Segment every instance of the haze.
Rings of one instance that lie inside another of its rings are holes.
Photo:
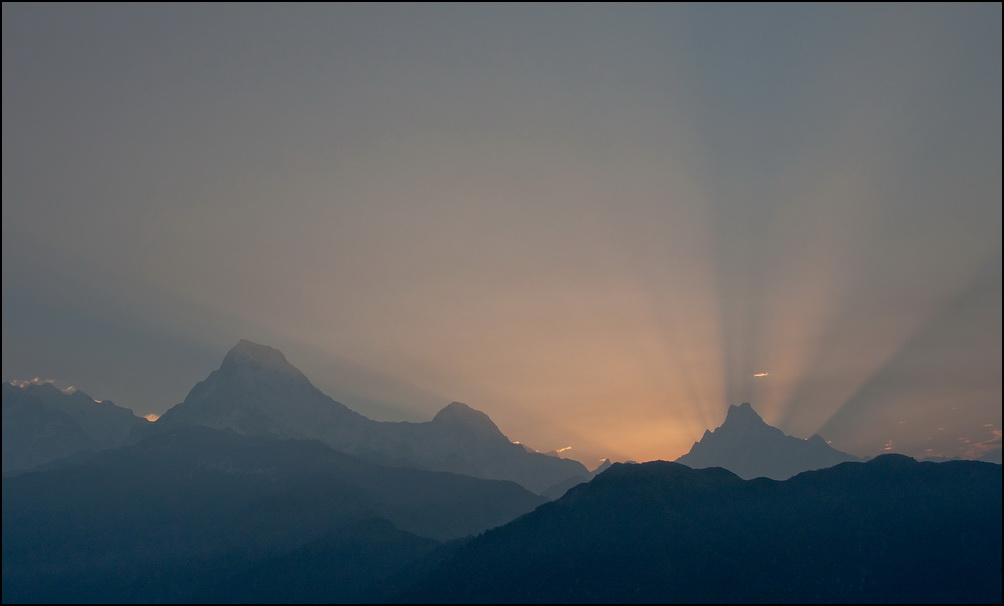
[[[846,453],[974,457],[1001,445],[1001,114],[1001,4],[903,5],[60,5],[3,3],[3,379],[49,378],[145,414],[160,414],[183,398],[241,337],[277,347],[325,393],[378,420],[425,420],[454,399],[486,412],[511,439],[595,465],[598,459],[675,459],[724,418],[727,406],[749,400],[766,421],[799,438],[819,433]]]

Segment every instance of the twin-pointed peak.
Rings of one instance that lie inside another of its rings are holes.
[[[817,434],[806,440],[784,434],[782,430],[766,423],[748,402],[730,406],[724,423],[713,431],[706,431],[700,441],[695,443],[689,452],[676,460],[693,468],[723,467],[743,478],[765,477],[785,479],[803,471],[828,467],[841,462],[857,460],[855,456],[835,450]]]
[[[749,402],[745,402],[739,405],[730,405],[726,417],[725,424],[737,424],[749,425],[766,424],[760,415],[754,410]]]
[[[268,376],[278,375],[307,380],[301,371],[288,362],[284,354],[279,349],[242,339],[226,354],[219,371],[225,376],[236,375],[246,377],[255,377],[256,381]],[[453,402],[438,412],[433,419],[434,423],[466,428],[482,434],[504,436],[492,420],[483,412],[476,410],[461,402]]]

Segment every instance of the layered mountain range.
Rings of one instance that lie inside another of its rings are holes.
[[[202,426],[231,430],[243,435],[268,435],[287,438],[320,440],[335,449],[378,463],[452,472],[490,479],[509,479],[553,500],[573,485],[589,480],[609,464],[591,472],[577,461],[541,453],[510,441],[487,415],[457,401],[443,408],[430,422],[376,422],[352,410],[321,392],[275,348],[242,340],[227,353],[219,369],[194,386],[186,398],[152,424],[110,401],[98,401],[79,391],[61,391],[49,383],[3,384],[3,474],[20,472],[77,453],[122,447],[149,433],[187,426]],[[676,461],[694,468],[723,467],[746,479],[758,477],[785,479],[798,473],[863,459],[833,448],[817,434],[806,440],[787,435],[764,422],[749,403],[730,406],[722,426],[709,431]],[[1000,449],[989,453],[983,460],[1000,463]]]
[[[341,564],[319,577],[325,592],[351,601],[376,590],[369,585],[392,586],[403,567],[439,548],[442,542],[474,535],[512,520],[546,501],[513,482],[481,479],[457,474],[378,465],[335,451],[319,441],[241,435],[229,430],[192,426],[157,432],[130,446],[86,454],[52,464],[46,469],[3,478],[3,603],[154,603],[203,602],[209,599],[259,601],[244,593],[250,580],[236,580],[266,562],[320,549],[329,560],[336,549]],[[282,601],[297,600],[292,592]]]
[[[184,401],[167,411],[156,423],[161,429],[196,425],[231,430],[244,435],[271,435],[284,438],[317,439],[337,450],[375,462],[457,473],[489,479],[512,480],[539,494],[556,485],[572,480],[585,481],[591,477],[589,470],[577,461],[555,457],[532,451],[510,441],[487,415],[462,403],[454,402],[439,411],[431,421],[422,423],[374,421],[352,410],[321,392],[275,348],[242,340],[227,353],[220,367],[192,389]]]
[[[50,383],[37,383],[25,382],[19,385],[8,383],[2,384],[2,474],[33,468],[75,454],[120,447],[138,438],[150,423],[146,420],[138,417],[130,410],[116,405],[109,401],[98,401],[81,391],[62,391]]]
[[[64,393],[51,384],[3,384],[3,471],[5,475],[38,467],[51,461],[74,454],[121,447],[150,434],[192,426],[232,430],[240,435],[319,440],[340,452],[354,455],[375,463],[457,473],[482,478],[515,481],[535,493],[559,496],[562,489],[590,479],[594,474],[578,461],[544,454],[510,441],[486,414],[457,401],[446,406],[427,422],[382,422],[369,419],[324,394],[277,349],[243,339],[226,354],[220,367],[194,386],[185,399],[152,423],[108,401],[97,402],[82,392]]]
[[[147,437],[135,445],[97,453],[3,480],[3,603],[955,603],[1001,603],[1001,465],[973,461],[920,463],[901,455],[884,455],[865,463],[846,463],[779,481],[763,478],[744,480],[721,467],[697,470],[675,463],[614,464],[591,481],[574,487],[550,503],[513,483],[367,463],[314,441],[242,436],[228,430],[188,427]]]
[[[902,455],[885,455],[864,463],[833,449],[817,436],[802,441],[766,424],[748,403],[730,407],[722,426],[707,432],[678,463],[606,464],[591,474],[580,464],[513,444],[485,414],[455,401],[426,423],[373,422],[324,395],[276,349],[242,340],[212,373],[154,424],[125,409],[47,384],[3,385],[3,603],[672,603],[676,602],[873,603],[892,602],[1001,603],[1001,466],[969,460],[922,464]]]

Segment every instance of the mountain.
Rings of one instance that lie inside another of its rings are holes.
[[[462,538],[505,523],[547,501],[514,483],[410,468],[380,466],[335,451],[318,441],[278,439],[195,426],[160,432],[133,445],[60,462],[49,468],[2,479],[3,602],[149,603],[258,601],[282,587],[291,588],[284,601],[354,602],[389,588],[406,568],[442,547],[440,542]]]
[[[4,475],[33,468],[64,457],[80,453],[120,447],[136,437],[150,425],[148,421],[134,415],[130,410],[116,405],[109,401],[97,401],[82,391],[62,391],[50,383],[24,382],[12,382],[2,384],[2,470]]]
[[[698,469],[713,467],[722,467],[745,479],[764,477],[776,479],[786,479],[804,471],[826,468],[843,462],[862,460],[857,457],[834,449],[817,434],[806,440],[786,435],[778,428],[768,425],[748,403],[730,406],[724,423],[713,431],[706,431],[702,439],[694,444],[688,453],[678,458],[676,462]]]
[[[604,471],[612,465],[611,459],[605,459],[597,468],[585,476],[575,476],[551,487],[541,494],[550,500],[554,500],[561,497],[569,489],[582,483],[587,482]],[[558,456],[552,454],[548,456]]]
[[[272,435],[285,438],[304,439],[327,437],[326,441],[341,444],[346,451],[355,451],[368,437],[369,419],[351,410],[322,393],[300,371],[290,364],[279,350],[242,340],[226,354],[220,367],[192,388],[184,401],[165,412],[156,422],[157,426],[170,428],[197,425],[231,430],[244,435]]]
[[[977,460],[987,462],[999,464],[1003,463],[1002,462],[1002,448],[997,448],[980,456]]]
[[[854,462],[800,474],[783,482],[764,478],[745,480],[722,468],[696,470],[677,463],[615,464],[592,481],[572,488],[561,498],[469,542],[410,589],[395,598],[396,603],[1001,603],[1001,465],[971,461],[921,463],[901,455],[883,455],[866,463]]]
[[[168,410],[155,424],[161,428],[171,428],[198,425],[231,430],[244,435],[272,435],[285,438],[318,439],[339,451],[360,456],[375,462],[459,473],[482,478],[514,481],[539,494],[573,477],[590,478],[588,470],[579,462],[532,452],[510,441],[485,414],[459,402],[453,402],[439,411],[431,421],[422,423],[374,421],[352,410],[321,392],[275,348],[242,340],[225,355],[220,367],[193,388],[184,401]]]

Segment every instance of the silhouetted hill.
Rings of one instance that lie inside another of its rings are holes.
[[[374,519],[350,525],[289,553],[265,559],[247,570],[232,576],[214,580],[192,592],[191,599],[200,603],[320,603],[384,603],[389,597],[407,587],[453,554],[463,542],[459,540],[442,544],[398,530],[384,520]]]
[[[826,468],[843,462],[862,460],[855,456],[835,450],[816,434],[806,440],[786,435],[779,429],[765,423],[748,402],[737,406],[730,406],[724,423],[713,431],[706,431],[701,440],[695,443],[689,452],[675,461],[695,469],[721,467],[730,470],[745,479],[764,477],[776,479],[786,479],[804,471]]]
[[[411,590],[398,596],[399,602],[436,603],[1001,603],[1001,466],[978,462],[919,463],[901,455],[884,455],[866,463],[846,463],[781,481],[766,479],[744,480],[721,468],[695,470],[676,463],[616,464],[589,483],[572,488],[560,499],[472,540]]]
[[[288,438],[320,440],[337,450],[389,465],[406,465],[430,470],[447,471],[483,478],[514,481],[539,494],[553,486],[576,476],[588,478],[590,473],[581,463],[529,451],[509,440],[485,414],[459,402],[446,406],[430,422],[421,423],[372,421],[322,393],[276,349],[242,339],[225,357],[221,367],[195,386],[183,402],[170,409],[155,424],[169,428],[198,425],[231,430],[246,435],[272,435]]]
[[[564,481],[548,489],[540,494],[550,500],[560,498],[569,489],[582,483],[587,482],[607,469],[613,464],[609,459],[605,459],[596,469],[584,476],[575,476]]]
[[[139,433],[150,425],[148,421],[134,415],[130,410],[118,406],[109,401],[97,401],[81,391],[63,392],[50,383],[3,383],[2,388],[2,470],[4,474],[30,469],[64,457],[80,453],[119,447],[138,437]]]
[[[301,588],[333,602],[359,598],[363,586],[379,586],[386,577],[438,546],[438,541],[467,536],[504,523],[546,501],[514,483],[408,468],[379,466],[333,450],[320,442],[243,436],[227,431],[192,426],[152,436],[128,447],[98,453],[43,471],[30,472],[3,479],[3,602],[145,602],[204,601],[207,591],[226,602],[229,595],[251,596],[255,570],[267,562],[293,564],[323,550],[319,560],[346,558],[341,572],[317,579],[318,586]],[[224,578],[234,579],[235,586],[219,585]]]

